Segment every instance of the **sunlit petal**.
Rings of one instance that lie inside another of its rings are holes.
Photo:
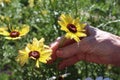
[[[9,32],[5,31],[0,31],[0,35],[7,36],[11,35],[10,34]]]
[[[87,35],[86,34],[81,32],[77,32],[76,34],[79,38],[79,36],[82,37],[86,37]]]
[[[29,31],[29,26],[27,25],[23,25],[21,30],[20,31],[20,36],[22,36],[26,35]]]
[[[5,37],[5,39],[12,40],[22,39],[20,38],[22,37],[14,37],[16,38],[9,37]]]

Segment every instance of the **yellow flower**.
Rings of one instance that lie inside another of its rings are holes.
[[[79,23],[79,18],[73,19],[70,15],[66,15],[63,14],[60,16],[60,20],[58,22],[61,27],[61,30],[65,31],[66,33],[65,37],[70,39],[74,39],[77,43],[78,42],[81,40],[78,38],[82,37],[85,37],[87,35],[83,32],[85,32],[85,29],[84,29],[86,25],[86,24]]]
[[[9,30],[8,27],[0,27],[0,35],[6,36],[5,37],[6,39],[13,40],[19,39],[23,36],[27,34],[29,31],[29,26],[27,25],[23,25],[21,29],[15,29]]]
[[[19,55],[17,57],[17,61],[20,62],[21,67],[22,66],[26,63],[27,63],[29,58],[34,59],[36,62],[36,67],[40,68],[39,67],[39,62],[46,63],[48,62],[46,61],[52,59],[50,58],[51,54],[52,51],[50,47],[46,45],[44,45],[44,38],[41,38],[39,41],[35,38],[33,38],[33,40],[32,44],[28,43],[26,47],[24,48],[26,49],[20,50],[19,51]]]

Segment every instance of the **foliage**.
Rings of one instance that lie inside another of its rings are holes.
[[[21,67],[15,60],[16,55],[17,57],[18,51],[18,50],[24,48],[26,44],[32,40],[34,36],[35,37],[39,39],[43,37],[45,38],[46,42],[48,45],[52,42],[59,36],[63,35],[65,33],[61,31],[60,32],[60,28],[57,21],[58,21],[59,17],[62,13],[71,14],[74,18],[79,17],[81,22],[85,22],[93,26],[103,30],[107,31],[116,35],[120,35],[120,11],[119,9],[120,5],[120,1],[118,0],[33,0],[35,2],[33,3],[32,4],[32,0],[10,0],[0,0],[0,27],[4,26],[13,27],[20,27],[22,24],[26,24],[30,26],[30,32],[25,36],[22,39],[14,41],[4,39],[4,36],[0,36],[0,80],[45,80],[53,76],[57,75],[56,65],[55,64],[51,65],[41,64],[42,66],[39,68],[35,68],[32,64],[28,64],[23,67]],[[115,80],[119,80],[120,78],[120,69],[119,67],[115,67],[96,64],[92,63],[88,63],[81,61],[76,64],[70,67],[63,71],[60,71],[61,74],[67,73],[71,73],[64,79],[67,80],[77,80],[77,78],[83,79],[89,76],[95,79],[98,76],[109,77]],[[32,60],[28,63],[32,63],[34,64]]]

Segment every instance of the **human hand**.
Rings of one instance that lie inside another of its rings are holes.
[[[59,46],[61,42],[62,38],[57,39],[54,43],[51,44],[51,48],[53,49],[52,59],[51,62],[52,62],[58,58],[62,58],[62,61],[60,63],[58,68],[61,69],[62,69],[69,66],[74,64],[79,61],[82,60],[86,61],[91,62],[102,64],[111,64],[120,66],[120,62],[119,64],[120,58],[120,37],[114,35],[104,31],[100,30],[99,29],[88,26],[86,26],[86,33],[88,36],[84,38],[78,43],[77,43],[73,40],[68,40],[68,39],[64,41],[60,47]]]

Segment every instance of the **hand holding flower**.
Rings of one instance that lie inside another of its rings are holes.
[[[108,64],[106,65],[110,64],[118,66],[120,66],[120,62],[119,64],[120,58],[120,37],[114,35],[104,31],[94,28],[90,26],[86,26],[85,28],[88,36],[84,38],[79,42],[78,43],[77,43],[74,41],[70,39],[67,40],[62,44],[65,45],[60,48],[59,47],[61,40],[61,38],[57,40],[53,43],[52,42],[51,47],[53,50],[53,55],[56,55],[56,58],[54,60],[58,57],[61,58],[62,58],[62,60],[59,65],[59,69],[62,69],[69,66],[74,64],[79,61],[82,60],[86,61],[91,62],[102,64]],[[79,47],[78,44],[79,43]]]

